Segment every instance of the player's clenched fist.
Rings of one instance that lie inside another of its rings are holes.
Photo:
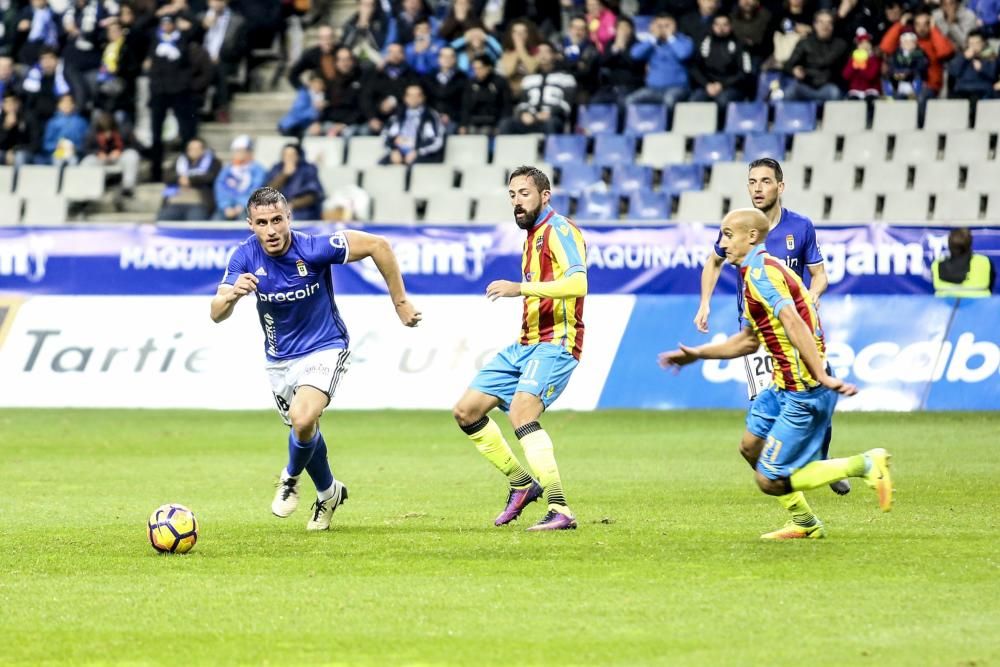
[[[245,296],[251,292],[255,291],[258,283],[257,277],[251,273],[242,273],[233,285],[233,292],[237,297],[241,297]]]
[[[415,309],[415,306],[407,300],[403,300],[395,305],[397,314],[403,324],[408,327],[416,327],[422,319],[421,313]]]
[[[521,296],[521,288],[520,283],[504,280],[494,280],[487,286],[486,295],[491,301],[495,301],[501,297],[516,297]]]

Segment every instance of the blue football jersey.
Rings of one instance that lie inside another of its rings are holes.
[[[348,332],[335,303],[331,265],[347,263],[349,255],[348,241],[343,232],[314,236],[292,230],[289,250],[279,258],[268,255],[254,236],[249,237],[234,250],[221,284],[233,285],[242,273],[251,273],[257,277],[256,305],[261,325],[265,335],[265,350],[268,361],[294,359],[323,349],[346,348],[349,343]]]

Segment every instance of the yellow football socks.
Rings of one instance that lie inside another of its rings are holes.
[[[782,496],[778,496],[778,500],[787,511],[791,513],[794,523],[801,526],[811,526],[816,522],[816,518],[802,491],[797,491]]]
[[[866,466],[866,461],[863,453],[851,457],[814,461],[792,474],[790,478],[791,488],[796,491],[803,491],[821,487],[848,477],[858,477],[864,474]]]
[[[532,479],[510,448],[496,422],[487,416],[472,426],[481,428],[472,432],[466,431],[468,436],[475,444],[480,453],[507,477],[511,486],[515,488],[528,486],[532,483]]]
[[[538,422],[531,422],[514,430],[524,450],[528,463],[544,490],[544,497],[550,509],[571,516],[562,486],[558,468],[554,457],[553,446],[551,439]]]

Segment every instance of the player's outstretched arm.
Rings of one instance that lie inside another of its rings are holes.
[[[350,250],[348,262],[360,261],[370,256],[383,277],[398,316],[405,326],[414,327],[422,320],[421,314],[408,299],[397,260],[388,241],[383,237],[360,231],[352,230],[345,232]]]
[[[699,307],[693,322],[701,333],[708,333],[708,317],[710,313],[710,304],[711,298],[720,276],[725,259],[713,252],[706,259],[701,276]]]
[[[236,303],[239,299],[256,290],[258,280],[256,276],[250,273],[245,273],[240,275],[232,286],[226,284],[220,285],[211,303],[211,319],[217,323],[226,320],[232,313]]]
[[[752,353],[759,347],[759,342],[750,327],[746,327],[742,330],[721,343],[713,343],[694,347],[690,347],[680,344],[678,349],[661,353],[658,357],[658,362],[661,367],[678,369],[699,359],[732,359]]]
[[[578,271],[559,279],[550,281],[526,282],[516,282],[504,280],[493,281],[487,286],[486,295],[492,302],[502,297],[508,297],[531,296],[543,298],[577,298],[586,296],[588,289],[588,283],[585,271]]]
[[[851,396],[857,393],[857,387],[845,382],[828,374],[822,361],[813,336],[805,322],[794,308],[786,306],[779,311],[779,318],[791,344],[795,347],[810,373],[815,379],[825,386],[847,396]]]
[[[825,264],[820,263],[818,264],[812,264],[807,267],[810,273],[810,286],[809,291],[812,297],[814,303],[817,307],[821,297],[827,289],[829,284],[827,273],[825,269]]]

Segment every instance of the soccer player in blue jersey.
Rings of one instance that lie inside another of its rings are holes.
[[[862,477],[876,492],[881,510],[890,511],[892,503],[892,485],[889,470],[889,453],[880,448],[841,459],[823,459],[822,444],[833,415],[838,395],[855,395],[857,388],[827,373],[824,334],[814,302],[799,277],[783,262],[767,253],[765,241],[771,221],[758,209],[740,209],[729,213],[723,220],[721,246],[728,262],[740,268],[746,326],[724,342],[692,347],[685,346],[659,355],[662,366],[679,368],[700,359],[733,359],[765,347],[774,362],[771,385],[759,394],[748,421],[748,431],[767,442],[755,464],[756,480],[762,492],[779,497],[794,516],[783,528],[763,535],[763,539],[776,540],[825,537],[823,524],[804,503],[802,492],[849,477]],[[758,414],[756,403],[766,402],[769,407]]]
[[[236,247],[211,305],[211,319],[218,323],[229,317],[240,298],[254,294],[265,342],[267,371],[279,412],[290,429],[288,441],[288,463],[282,470],[271,512],[281,518],[288,517],[299,504],[298,478],[305,469],[318,491],[307,530],[328,530],[333,513],[348,497],[347,487],[334,478],[328,462],[327,447],[319,427],[320,417],[334,395],[337,385],[349,362],[349,336],[334,299],[332,266],[371,257],[382,275],[401,323],[411,328],[422,319],[407,296],[396,258],[385,238],[358,231],[346,231],[312,236],[291,229],[292,215],[285,197],[277,190],[266,186],[253,192],[247,203],[248,224],[253,235]]]

